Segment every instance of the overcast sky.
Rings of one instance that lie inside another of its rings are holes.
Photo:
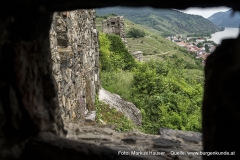
[[[182,12],[189,14],[200,15],[204,17],[204,18],[208,18],[209,17],[213,14],[217,12],[224,12],[230,9],[231,8],[223,7],[215,7],[213,8],[189,8],[185,10],[179,10]]]

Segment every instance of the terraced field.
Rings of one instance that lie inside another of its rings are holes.
[[[194,64],[195,60],[189,55],[188,51],[172,42],[168,40],[161,36],[160,37],[160,32],[154,29],[134,23],[126,19],[124,20],[125,24],[125,33],[126,33],[131,29],[129,28],[134,28],[142,30],[145,32],[146,36],[141,38],[126,38],[127,42],[126,45],[130,53],[132,53],[136,51],[142,51],[144,56],[143,55],[143,60],[146,61],[152,59],[157,59],[162,60],[172,58],[174,54],[175,56],[176,57],[181,58],[190,63]],[[98,31],[101,32],[102,30],[102,22],[104,19],[103,17],[99,17],[97,18],[96,19],[96,26]]]

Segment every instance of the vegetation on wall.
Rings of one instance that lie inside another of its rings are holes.
[[[129,53],[124,44],[119,36],[111,34],[106,34],[100,33],[99,37],[100,53],[100,61],[101,67],[100,67],[102,71],[111,71],[119,69],[122,70],[128,70],[134,67],[135,65],[135,61],[132,55],[130,54]]]

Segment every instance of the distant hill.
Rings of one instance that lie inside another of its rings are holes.
[[[114,14],[118,15],[123,16],[127,19],[128,19],[135,23],[150,27],[159,31],[164,35],[180,34],[197,33],[213,33],[219,30],[218,27],[208,20],[202,17],[202,16],[186,14],[176,10],[170,9],[160,9],[146,8],[148,7],[142,8],[136,8],[114,7],[108,7],[110,8],[106,8],[96,9],[97,15],[101,15],[102,16],[110,14]]]
[[[240,12],[236,12],[233,16],[231,15],[232,11],[232,9],[229,10],[225,12],[218,12],[209,17],[208,20],[209,20],[215,24],[216,25],[220,27],[225,27],[238,28],[240,25]]]

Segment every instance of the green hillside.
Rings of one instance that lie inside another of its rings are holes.
[[[149,29],[143,26],[139,25],[138,25],[128,20],[125,20],[125,28],[126,34],[130,29],[131,28],[136,28],[141,30],[145,32],[146,36],[141,38],[126,38],[127,42],[127,45],[130,52],[141,51],[143,52],[144,56],[144,60],[148,60],[151,58],[155,59],[155,58],[159,59],[163,59],[166,57],[172,56],[173,54],[178,53],[179,53],[179,56],[185,56],[184,52],[181,51],[182,49],[174,43],[173,43],[159,35],[162,34],[156,30],[152,29],[153,30],[147,30]],[[188,56],[183,59],[188,59],[186,60],[191,61],[188,57]]]
[[[217,31],[218,31],[218,27],[214,24],[208,20],[200,16],[187,14],[176,10],[161,9],[143,8],[135,8],[113,7],[108,7],[110,8],[106,8],[96,9],[97,14],[100,15],[116,14],[117,15],[124,16],[125,19],[128,19],[135,23],[150,27],[157,30],[164,36],[175,34],[201,33],[213,33]]]
[[[146,61],[152,59],[157,59],[159,60],[180,58],[190,65],[194,65],[202,63],[201,62],[193,57],[187,50],[166,39],[162,37],[160,32],[157,30],[141,25],[136,24],[130,21],[131,20],[124,20],[125,24],[125,33],[126,33],[132,28],[140,29],[140,30],[144,31],[146,36],[141,38],[126,38],[127,42],[126,44],[129,52],[142,51],[144,55],[143,59]],[[97,17],[96,22],[97,30],[101,32],[102,30],[101,24],[104,19],[103,17]]]
[[[201,107],[203,88],[203,67],[200,61],[190,54],[188,51],[172,42],[160,36],[160,32],[145,26],[136,24],[128,20],[125,20],[125,32],[127,33],[132,28],[134,28],[144,32],[145,36],[141,38],[127,38],[127,42],[125,45],[119,36],[110,34],[105,34],[101,33],[101,26],[102,20],[108,18],[98,16],[96,20],[96,25],[99,32],[100,60],[100,78],[102,87],[111,92],[119,95],[124,99],[136,105],[141,110],[142,118],[142,126],[137,128],[146,133],[157,134],[159,127],[193,131],[201,131]],[[137,127],[130,125],[132,124],[125,120],[117,120],[121,122],[115,124],[116,120],[115,116],[111,116],[109,108],[98,104],[97,109],[97,115],[104,115],[103,110],[107,113],[107,123],[113,124],[119,127],[121,131],[130,130]],[[144,62],[139,62],[134,59],[129,52],[137,51],[140,50],[144,52]]]
[[[220,27],[227,27],[234,28],[238,28],[240,23],[240,12],[236,12],[236,13],[232,15],[233,11],[231,8],[230,10],[229,10],[225,12],[218,12],[209,17],[208,20],[209,20],[216,25]]]

